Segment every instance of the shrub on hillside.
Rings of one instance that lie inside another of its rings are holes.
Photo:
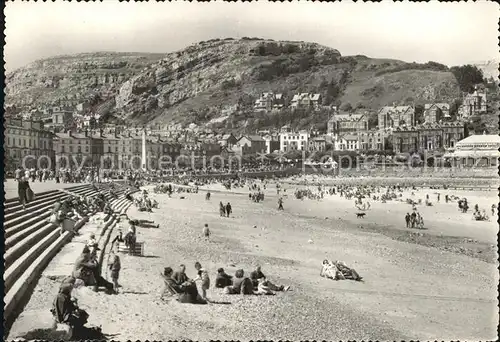
[[[443,71],[449,71],[448,67],[442,64],[432,61],[423,64],[414,62],[410,63],[405,63],[405,64],[382,70],[375,73],[375,76],[380,76],[384,74],[391,73],[408,70],[420,70]],[[391,65],[388,62],[387,65]],[[382,64],[385,65],[386,63]]]
[[[474,85],[484,82],[484,78],[483,73],[477,66],[469,65],[465,65],[461,66],[455,66],[450,69],[459,84],[460,88],[463,92],[470,92],[474,89]]]

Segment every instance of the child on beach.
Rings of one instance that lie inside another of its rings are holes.
[[[108,268],[109,266],[110,273],[114,288],[115,293],[118,293],[118,289],[119,283],[118,285],[119,273],[121,268],[121,264],[119,256],[113,253],[114,254],[110,254],[110,258],[111,262],[108,263]]]
[[[201,287],[202,291],[201,295],[202,299],[203,299],[208,302],[208,300],[206,296],[206,291],[209,289],[210,285],[210,281],[208,273],[205,269],[203,269],[200,263],[196,262],[194,266],[197,271],[197,277],[192,281],[196,281],[201,280]]]
[[[208,224],[205,224],[203,229],[202,233],[206,240],[209,240],[210,235],[210,231],[208,227]]]

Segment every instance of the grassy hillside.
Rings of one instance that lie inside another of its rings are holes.
[[[130,124],[155,123],[196,123],[203,124],[222,116],[221,111],[225,106],[239,104],[239,110],[225,121],[225,128],[255,127],[266,123],[280,121],[270,115],[264,116],[253,112],[252,107],[260,93],[271,91],[283,94],[289,100],[295,93],[310,92],[321,93],[325,99],[323,104],[375,110],[382,106],[397,103],[422,103],[436,101],[450,101],[460,96],[459,88],[453,75],[445,66],[435,63],[418,64],[388,59],[374,59],[364,56],[343,56],[337,50],[314,43],[264,40],[256,38],[246,38],[239,40],[228,38],[197,43],[177,52],[162,55],[156,54],[115,54],[111,53],[91,54],[58,57],[41,61],[8,75],[7,102],[23,105],[35,105],[80,99],[97,90],[115,97],[115,106],[109,112],[116,117]],[[300,125],[325,123],[326,115],[315,115],[299,118]],[[57,85],[47,87],[48,80]]]

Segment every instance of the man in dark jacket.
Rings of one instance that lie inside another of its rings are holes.
[[[215,286],[217,288],[224,288],[224,287],[232,285],[232,276],[231,276],[226,273],[225,272],[223,268],[219,268],[217,272],[218,272],[217,277],[216,275]]]
[[[79,328],[84,326],[87,322],[88,317],[89,317],[88,313],[84,310],[79,309],[75,302],[71,297],[71,293],[73,286],[70,284],[64,284],[61,288],[54,301],[53,308],[51,311],[54,316],[55,320],[59,323],[65,323],[69,325],[74,328]]]
[[[184,266],[186,265],[182,264],[179,266],[179,270],[174,273],[172,277],[176,282],[177,284],[181,285],[189,281],[189,279],[185,272],[186,267]]]

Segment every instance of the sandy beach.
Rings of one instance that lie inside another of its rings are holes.
[[[288,339],[292,340],[309,339],[342,340],[349,339],[408,340],[495,340],[498,320],[496,290],[498,275],[496,261],[476,256],[496,252],[496,222],[473,222],[470,214],[459,214],[455,203],[444,204],[442,191],[441,202],[432,207],[420,208],[429,229],[421,231],[434,241],[450,233],[465,244],[491,250],[469,256],[454,249],[447,250],[435,241],[433,247],[424,243],[397,238],[397,232],[406,233],[402,215],[411,207],[404,203],[373,203],[365,219],[355,219],[354,202],[334,196],[318,201],[293,199],[291,186],[282,211],[278,213],[274,185],[268,187],[264,203],[252,203],[245,188],[225,192],[220,185],[212,187],[212,199],[206,202],[204,192],[167,195],[151,194],[160,204],[160,209],[152,213],[142,213],[133,208],[129,210],[129,217],[153,220],[161,225],[159,229],[138,228],[138,241],[145,241],[145,257],[122,255],[121,294],[111,296],[84,289],[74,292],[79,302],[90,314],[90,323],[102,326],[103,332],[116,340],[217,339]],[[175,268],[181,263],[186,264],[188,277],[195,277],[194,263],[199,260],[214,280],[217,268],[222,267],[230,274],[242,267],[247,274],[257,265],[261,265],[266,276],[277,284],[290,285],[292,290],[272,296],[254,296],[224,295],[220,289],[210,289],[207,296],[219,304],[195,305],[158,301],[164,284],[159,274],[167,265]],[[364,277],[364,282],[332,281],[319,276],[321,262],[325,258],[344,261]],[[53,296],[39,296],[36,290],[25,312],[33,311],[33,306],[50,308]],[[231,202],[234,214],[229,218],[219,218],[218,201]],[[475,195],[486,204],[495,200],[495,193],[468,194],[472,204]],[[209,242],[202,240],[201,235],[203,223],[208,223],[213,235]],[[11,331],[11,336],[21,330],[22,319],[18,319]],[[42,276],[39,286],[49,286]],[[420,190],[414,197],[425,196],[425,191]],[[54,296],[58,285],[52,284]]]

